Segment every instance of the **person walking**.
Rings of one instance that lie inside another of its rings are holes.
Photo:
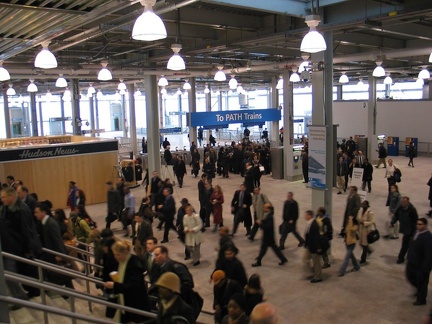
[[[112,222],[119,219],[118,213],[122,204],[121,203],[121,196],[119,192],[114,187],[112,182],[108,181],[107,183],[106,181],[107,189],[107,215],[105,219],[106,223],[105,229],[106,228],[110,228]]]
[[[416,306],[426,304],[426,300],[428,289],[429,278],[432,267],[432,235],[427,226],[428,223],[426,218],[421,218],[417,220],[416,225],[417,230],[410,245],[407,258],[406,275],[408,281],[417,289],[416,300],[412,304]]]
[[[411,142],[410,141],[407,154],[409,158],[409,161],[408,166],[414,167],[413,160],[416,155],[414,144]]]
[[[210,202],[212,205],[214,227],[212,232],[216,232],[218,225],[220,229],[223,225],[223,208],[224,198],[222,190],[220,186],[216,185],[213,191],[210,196]],[[209,190],[210,192],[211,186],[210,182],[206,184],[207,190]]]
[[[357,218],[351,215],[348,217],[348,221],[346,225],[346,233],[345,238],[346,250],[346,254],[342,264],[338,272],[338,276],[344,276],[347,267],[350,259],[353,265],[351,272],[355,272],[360,270],[360,266],[356,258],[353,253],[356,243],[357,239],[358,223]]]
[[[337,195],[342,194],[342,190],[345,190],[345,175],[348,172],[346,163],[344,163],[344,160],[342,156],[341,155],[338,159],[337,166],[336,165],[337,185],[338,190]]]
[[[431,173],[431,178],[429,180],[427,184],[429,186],[429,190],[428,199],[430,202],[430,207],[432,208],[432,174]],[[432,209],[431,210],[430,209],[428,213],[426,213],[427,216],[432,217]]]
[[[304,217],[307,223],[305,233],[305,241],[303,259],[304,269],[305,273],[310,273],[310,262],[312,259],[313,269],[314,273],[310,282],[313,283],[317,283],[322,281],[322,269],[320,261],[321,257],[322,250],[319,243],[320,239],[319,227],[316,220],[314,218],[313,211],[307,210]]]
[[[288,234],[292,232],[299,242],[298,247],[303,246],[305,242],[296,229],[296,225],[299,215],[299,210],[298,203],[293,198],[293,192],[288,192],[286,202],[285,200],[283,211],[283,222],[281,226],[281,235],[279,243],[279,247],[280,251],[285,249],[284,245]]]
[[[254,190],[252,198],[252,203],[254,211],[254,223],[249,236],[248,239],[252,241],[253,241],[256,234],[260,226],[259,225],[258,221],[262,220],[264,215],[264,211],[263,207],[265,203],[271,203],[266,195],[261,193],[261,191],[259,187],[255,187]]]
[[[378,168],[382,164],[384,164],[384,168],[386,168],[386,160],[385,160],[387,156],[387,152],[383,144],[381,143],[378,144],[378,149],[376,150],[378,153],[379,162],[378,163],[375,167]]]
[[[185,244],[188,249],[192,255],[193,259],[193,266],[196,266],[200,264],[200,247],[202,242],[203,242],[201,230],[203,226],[202,222],[200,218],[194,211],[191,205],[185,207],[186,213],[183,218],[183,230],[185,234]]]
[[[362,190],[365,191],[366,187],[366,183],[367,185],[369,194],[371,191],[371,183],[372,179],[373,169],[372,165],[369,162],[368,158],[364,158],[364,161],[362,165],[363,169],[362,184]]]
[[[262,257],[263,258],[267,251],[268,247],[271,247],[276,255],[280,260],[279,266],[285,264],[288,260],[281,252],[276,245],[275,241],[274,226],[274,210],[273,206],[269,203],[265,203],[263,207],[264,213],[264,217],[260,220],[256,220],[261,227],[263,231],[262,243],[261,244],[260,252],[257,258],[256,257],[256,262],[252,264],[252,267],[257,267],[261,266]]]
[[[404,262],[410,243],[415,233],[418,216],[417,212],[414,206],[410,202],[409,197],[406,196],[402,197],[401,206],[397,209],[391,222],[390,226],[393,226],[398,220],[400,224],[399,232],[403,234],[403,238],[401,248],[398,256],[397,263],[400,264]]]
[[[361,201],[360,197],[357,192],[358,190],[356,186],[351,186],[347,200],[346,206],[344,214],[342,226],[339,236],[343,237],[345,234],[345,227],[349,216],[357,217],[358,211],[360,209],[361,205]]]
[[[241,184],[239,190],[236,191],[231,202],[231,211],[234,216],[234,222],[232,234],[234,236],[236,233],[239,225],[242,221],[246,230],[246,236],[249,236],[251,230],[252,220],[250,209],[252,202],[252,198],[250,193],[246,189],[245,184]]]
[[[399,238],[398,233],[399,235],[399,222],[394,223],[394,225],[390,227],[390,224],[393,218],[396,211],[401,204],[402,199],[398,189],[398,186],[395,184],[390,187],[391,194],[390,198],[389,207],[388,220],[386,220],[385,225],[387,233],[383,238],[397,239]]]
[[[181,187],[182,189],[184,176],[186,173],[186,166],[184,161],[181,155],[180,154],[177,158],[177,162],[175,163],[173,171],[174,171],[175,175],[177,178],[179,185],[180,189]]]
[[[373,251],[370,249],[367,237],[372,228],[375,224],[374,215],[370,208],[369,201],[365,200],[361,203],[361,207],[358,212],[357,219],[359,226],[359,236],[360,244],[363,250],[361,255],[360,264],[366,263],[367,255],[372,253]]]
[[[168,188],[164,188],[163,191],[163,195],[165,199],[163,204],[158,206],[161,211],[162,216],[165,223],[163,238],[164,239],[160,242],[162,243],[166,243],[169,241],[168,237],[170,229],[175,229],[173,222],[174,220],[174,216],[176,211],[174,198],[172,197],[171,190]]]
[[[324,262],[322,269],[329,268],[330,266],[328,251],[330,248],[330,242],[333,237],[333,230],[331,220],[324,207],[319,207],[317,211],[316,220],[319,227],[321,245],[324,245],[322,251],[322,258]]]

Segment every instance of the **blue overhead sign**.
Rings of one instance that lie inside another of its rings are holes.
[[[206,126],[213,126],[216,128],[221,126],[219,125],[224,125],[237,123],[248,124],[258,124],[263,123],[269,121],[279,121],[281,118],[281,112],[279,109],[272,108],[268,109],[261,109],[228,111],[190,113],[191,117],[191,127]]]

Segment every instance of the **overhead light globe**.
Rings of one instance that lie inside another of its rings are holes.
[[[218,82],[226,81],[226,74],[222,71],[223,67],[223,65],[219,65],[218,67],[217,65],[218,70],[215,75],[214,78],[215,81],[220,81]]]
[[[48,103],[49,102],[52,100],[52,95],[50,91],[48,90],[46,94],[45,95],[45,99]]]
[[[238,82],[235,77],[235,75],[231,75],[231,78],[229,82],[229,87],[232,91],[233,90],[237,89],[238,83]]]
[[[391,79],[390,75],[387,75],[383,82],[384,84],[391,85],[393,82],[392,77]]]
[[[182,95],[182,92],[179,87],[175,94],[178,96]]]
[[[189,82],[187,81],[189,80],[185,80],[185,83],[183,85],[183,89],[186,90],[190,90],[191,88],[191,86]]]
[[[2,66],[3,62],[4,61],[0,61],[0,81],[5,81],[10,80],[11,77],[10,76],[9,72]]]
[[[166,95],[167,93],[167,89],[166,91],[165,87],[162,87],[161,91],[159,92],[163,95]]]
[[[179,52],[182,48],[183,47],[179,44],[172,44],[171,49],[172,49],[174,53],[169,60],[167,64],[167,69],[176,71],[185,69],[185,63],[183,59],[179,54]]]
[[[137,89],[134,94],[135,97],[138,97],[142,95],[141,91],[138,89]]]
[[[206,94],[210,93],[210,91],[208,85],[209,84],[205,84],[204,93]]]
[[[121,90],[125,90],[127,89],[126,85],[123,81],[123,79],[119,79],[120,83],[118,85],[117,89],[121,91]]]
[[[161,77],[158,82],[158,86],[168,86],[168,80],[163,76],[165,75],[161,75]]]
[[[342,72],[342,74],[339,79],[339,83],[347,83],[349,82],[349,78],[348,77],[345,73],[346,72]]]
[[[6,94],[8,96],[12,96],[16,95],[16,93],[15,89],[14,89],[12,84],[9,84],[9,88],[7,89]]]
[[[283,76],[281,75],[280,74],[279,79],[277,83],[276,88],[278,90],[282,90],[283,88]]]
[[[237,88],[237,93],[242,93],[244,90],[241,84],[239,84]]]
[[[300,77],[297,72],[297,69],[295,68],[291,70],[293,71],[291,72],[293,72],[290,77],[289,81],[294,83],[299,82],[300,82]]]
[[[415,83],[416,83],[417,86],[422,87],[423,87],[424,83],[424,80],[420,78],[418,78]]]
[[[30,82],[27,88],[27,92],[37,92],[38,90],[38,89],[35,83],[34,84],[34,80],[29,80]]]
[[[68,84],[66,80],[63,76],[63,74],[60,74],[58,79],[56,81],[55,86],[57,87],[64,88],[68,86]]]
[[[306,16],[305,23],[309,26],[310,30],[304,37],[301,43],[300,50],[303,52],[311,53],[315,53],[320,52],[326,50],[326,43],[323,36],[317,32],[316,28],[320,21],[320,15],[310,15]]]
[[[126,94],[126,90],[124,89],[120,90],[119,91],[120,96],[121,95],[125,95]]]
[[[41,43],[41,44],[43,48],[42,49],[37,55],[35,59],[34,65],[38,68],[47,69],[56,68],[57,66],[57,61],[53,53],[49,51],[48,46],[50,42],[49,41],[45,41]]]
[[[132,34],[132,38],[136,40],[148,41],[152,41],[167,38],[167,33],[166,28],[162,20],[159,16],[155,14],[152,8],[155,4],[157,0],[141,0],[141,4],[145,7],[144,12],[136,20],[133,27]]]
[[[104,96],[101,90],[99,89],[96,95],[97,100],[102,100]]]
[[[424,68],[419,72],[418,77],[420,79],[428,79],[430,78],[430,74],[428,70],[425,68]]]
[[[96,91],[94,87],[93,88],[92,83],[90,83],[89,86],[88,91],[87,89],[88,93],[89,94],[94,95],[92,94],[96,93]]]
[[[375,77],[381,77],[385,76],[385,71],[383,67],[381,66],[383,62],[381,58],[380,57],[374,62],[376,62],[376,66],[374,70],[373,71],[372,75]]]
[[[112,80],[112,75],[110,71],[107,67],[108,63],[106,62],[102,62],[101,65],[102,65],[102,69],[99,71],[98,76],[98,80],[103,81],[107,81]]]

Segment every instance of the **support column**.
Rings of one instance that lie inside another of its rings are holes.
[[[211,110],[211,87],[212,86],[208,85],[209,93],[205,94],[206,110],[206,112],[210,112]]]
[[[60,105],[62,121],[61,120],[62,128],[62,135],[65,135],[66,133],[66,124],[65,117],[64,102],[60,96]]]
[[[178,98],[177,102],[178,100],[178,125],[181,129],[182,125],[181,113],[182,111],[182,94],[180,94],[176,97]],[[187,91],[186,89],[185,91]]]
[[[161,171],[161,162],[160,149],[159,138],[160,134],[159,125],[158,89],[156,76],[150,75],[152,76],[144,76],[144,85],[146,97],[146,105],[147,127],[148,151],[148,167],[150,174],[154,171],[158,171],[159,176]]]
[[[222,111],[222,101],[223,97],[222,92],[223,91],[219,90],[218,101],[218,111]]]
[[[9,105],[8,101],[8,97],[5,90],[3,93],[4,109],[5,122],[6,138],[12,138],[11,126],[10,113]]]
[[[190,143],[195,142],[196,145],[198,145],[197,138],[197,128],[191,126],[190,115],[190,113],[196,112],[196,79],[197,78],[193,77],[190,80],[191,88],[190,93],[188,98],[189,102],[189,112],[188,116],[189,120],[188,122],[189,130],[189,141]]]
[[[136,122],[135,104],[135,100],[134,96],[135,90],[134,84],[127,84],[128,93],[129,97],[129,120],[130,134],[133,156],[136,157],[138,151],[137,147],[138,147],[137,139]]]
[[[336,88],[336,100],[343,100],[343,86],[341,85],[337,85]]]
[[[42,109],[42,102],[40,101],[38,101],[39,114],[40,134],[42,136],[44,136],[43,118]]]
[[[34,92],[32,92],[28,95],[30,95],[30,106],[31,122],[31,126],[32,132],[31,136],[39,136],[38,129],[37,120],[37,116],[36,97],[36,93]]]
[[[295,172],[293,164],[293,149],[292,145],[293,133],[293,92],[294,86],[292,82],[289,82],[289,72],[285,72],[283,75],[283,93],[284,103],[283,108],[284,114],[283,118],[284,122],[284,140],[283,144],[284,150],[284,177],[286,180],[293,181],[298,180],[295,176]]]
[[[73,134],[76,135],[82,135],[81,126],[80,108],[79,103],[80,96],[79,91],[79,80],[77,79],[73,79],[70,83],[71,87],[71,91],[72,99],[71,97],[72,111],[72,115],[73,123],[72,121],[73,129]]]
[[[277,77],[273,77],[272,80],[271,87],[269,95],[269,107],[272,108],[279,108],[278,96],[278,92],[276,88],[277,83],[278,79]],[[271,121],[273,122],[269,122],[270,126],[269,137],[270,142],[272,146],[278,146],[280,145],[279,138],[279,125],[278,121]],[[285,134],[284,136],[284,142],[285,140]]]
[[[95,95],[94,93],[91,97],[88,97],[89,102],[90,122],[90,126],[91,130],[95,130],[96,129],[95,124],[95,107],[94,103]],[[96,135],[96,133],[95,132],[91,132],[91,137],[95,137]]]
[[[366,156],[369,160],[370,163],[374,163],[374,159],[377,161],[378,156],[375,150],[377,149],[376,119],[377,111],[377,91],[376,83],[377,79],[370,73],[368,76],[369,91],[368,110],[368,123],[367,121],[368,129],[367,135],[368,137],[368,146]]]
[[[123,137],[126,138],[128,137],[128,124],[127,119],[125,99],[125,94],[121,95],[121,103],[122,109],[123,127]]]
[[[167,125],[166,121],[166,119],[164,123],[165,109],[166,109],[165,104],[165,100],[159,90],[159,88],[156,89],[156,90],[158,105],[159,114],[159,118],[158,122],[159,128],[163,128]],[[147,138],[149,134],[147,132]]]
[[[98,129],[100,128],[99,123],[99,99],[98,101],[96,94],[94,98],[95,102],[95,128]],[[100,136],[99,132],[97,135],[98,136]]]
[[[326,51],[318,53],[312,54],[311,58],[313,66],[312,89],[312,125],[317,126],[322,126],[326,128],[326,180],[326,190],[312,188],[312,210],[315,211],[320,207],[324,207],[329,215],[332,215],[332,194],[333,172],[334,157],[336,153],[333,147],[334,138],[333,137],[332,99],[333,77],[333,67],[332,60],[333,58],[332,47],[328,46]],[[324,37],[327,44],[332,44],[333,38],[331,32],[325,32]],[[310,154],[314,149],[310,144],[309,150]],[[324,68],[320,67],[320,62],[324,62]]]

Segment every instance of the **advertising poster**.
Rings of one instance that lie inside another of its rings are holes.
[[[312,126],[312,125],[308,127],[309,131],[309,164],[308,168],[309,176],[309,186],[313,188],[322,189],[327,189],[326,182],[326,126]]]

